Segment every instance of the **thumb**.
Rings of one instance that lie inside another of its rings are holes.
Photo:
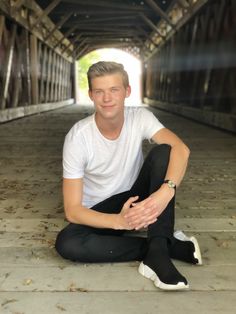
[[[129,208],[133,202],[134,202],[140,197],[138,196],[133,196],[135,197],[131,197],[126,201],[125,206]]]

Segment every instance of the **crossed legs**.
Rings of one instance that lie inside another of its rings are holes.
[[[56,242],[56,251],[63,257],[70,260],[88,263],[93,262],[122,262],[135,260],[142,261],[140,272],[146,277],[155,279],[156,274],[158,279],[171,287],[176,287],[180,281],[183,283],[183,287],[187,287],[187,281],[177,270],[171,261],[171,257],[186,261],[186,262],[197,263],[193,257],[194,247],[191,241],[182,241],[177,239],[173,236],[174,230],[174,206],[175,200],[173,198],[155,223],[149,226],[147,232],[147,238],[127,235],[127,232],[110,229],[102,229],[81,225],[71,223],[58,234]],[[151,150],[145,160],[139,175],[133,186],[130,190],[113,196],[95,205],[93,209],[101,212],[112,213],[119,213],[127,199],[132,196],[139,195],[139,200],[144,199],[159,188],[163,182],[168,164],[169,159],[170,147],[164,144],[156,146]],[[167,286],[161,286],[164,290]]]

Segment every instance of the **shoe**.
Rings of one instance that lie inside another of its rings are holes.
[[[171,291],[188,289],[189,287],[189,286],[185,278],[183,276],[183,281],[181,281],[176,284],[169,284],[162,282],[154,271],[148,266],[141,262],[138,269],[139,273],[146,278],[151,279],[154,283],[155,286],[163,290]]]
[[[193,243],[194,249],[193,255],[195,260],[196,260],[196,265],[202,265],[202,260],[200,248],[198,242],[196,238],[192,236],[193,237],[188,237],[183,231],[179,230],[178,230],[174,232],[174,237],[179,240],[182,241],[189,241]]]

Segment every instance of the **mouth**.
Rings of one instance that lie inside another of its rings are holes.
[[[115,107],[115,105],[106,105],[101,107],[104,109],[110,109]]]

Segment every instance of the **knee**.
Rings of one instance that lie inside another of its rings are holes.
[[[64,258],[69,259],[68,254],[70,246],[70,244],[68,240],[64,235],[63,232],[64,234],[63,229],[57,236],[55,244],[55,248],[59,255],[60,255]]]
[[[171,146],[167,144],[159,144],[161,145],[156,145],[149,153],[147,157],[147,161],[148,161],[150,166],[152,170],[151,170],[153,175],[161,176],[161,177],[165,176],[166,171],[169,163],[169,158],[170,154]]]
[[[79,259],[79,247],[78,238],[76,242],[77,242],[76,245],[74,239],[68,236],[64,230],[62,230],[58,235],[56,239],[55,246],[55,248],[58,254],[65,259],[67,259],[73,261],[78,261]]]
[[[89,261],[89,251],[85,244],[87,240],[87,235],[79,232],[72,233],[66,228],[59,232],[59,233],[56,239],[55,246],[55,248],[59,255],[65,259],[72,260],[70,261],[83,263]],[[69,229],[71,229],[70,225],[69,227],[68,225]],[[72,230],[73,228],[75,226],[72,226]]]
[[[158,162],[159,165],[161,161],[165,163],[169,161],[170,151],[171,150],[171,146],[167,144],[159,144],[161,145],[157,145],[149,152],[149,156],[148,156],[152,162]]]

